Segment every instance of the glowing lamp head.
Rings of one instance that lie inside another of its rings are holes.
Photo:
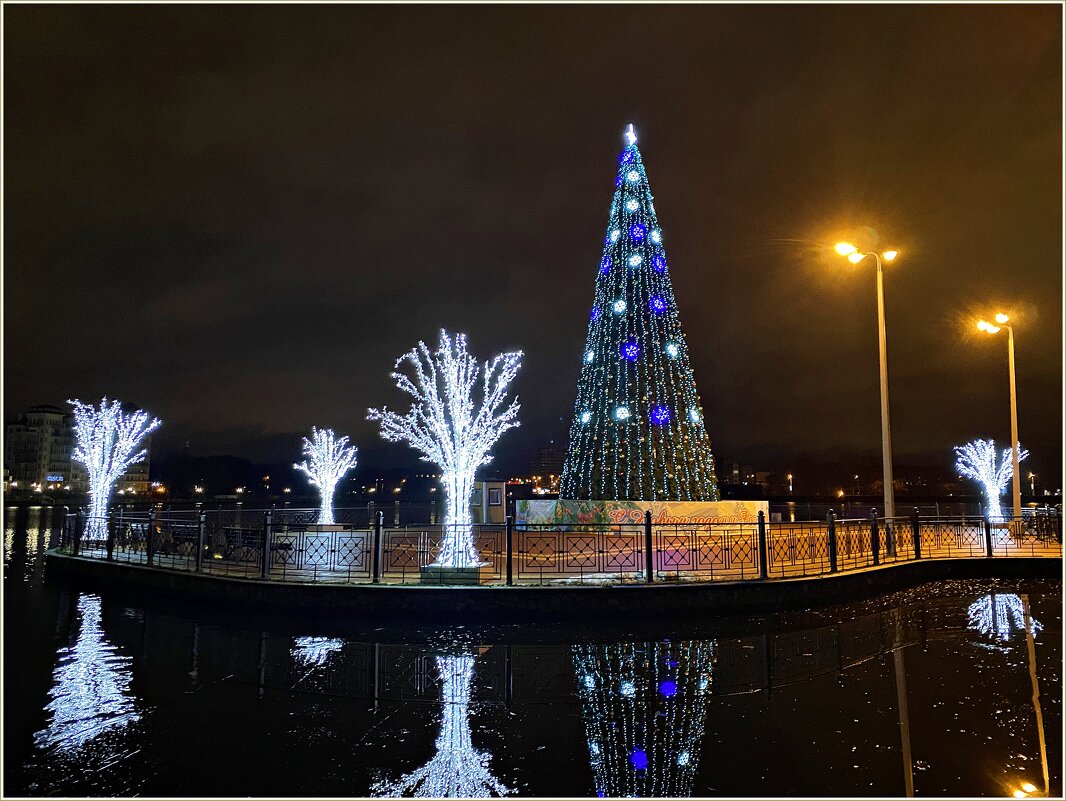
[[[996,323],[1002,325],[1006,324],[1010,320],[1009,316],[1003,313],[997,313],[994,318]]]
[[[1000,326],[995,325],[984,320],[982,320],[977,323],[977,328],[980,330],[990,334],[996,334],[1001,330]]]
[[[836,244],[835,249],[838,254],[842,256],[849,256],[855,254],[857,250],[856,246],[846,242],[841,242]]]
[[[1028,795],[1024,790],[1020,789],[1013,790],[1013,798],[1019,799],[1026,798]]]
[[[849,262],[853,264],[857,264],[863,260],[865,254],[857,253],[852,253],[847,256]]]
[[[898,251],[894,250],[887,250],[881,253],[882,259],[886,262],[892,262],[898,255]]]
[[[1027,793],[1032,793],[1038,790],[1036,786],[1029,782],[1025,782],[1021,784],[1021,789]]]

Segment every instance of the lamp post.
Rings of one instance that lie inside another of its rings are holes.
[[[861,252],[856,246],[842,241],[836,245],[836,253],[847,257],[852,264],[858,264],[868,256],[874,256],[877,267],[876,275],[878,322],[882,443],[883,475],[885,518],[895,517],[893,485],[891,438],[889,413],[887,356],[882,262],[892,262],[899,253],[894,250]]]
[[[1012,460],[1013,471],[1012,486],[1013,515],[1016,520],[1021,518],[1021,498],[1019,469],[1020,453],[1018,431],[1016,393],[1016,381],[1013,328],[1009,321],[1009,315],[1002,313],[997,313],[994,318],[995,323],[991,323],[985,320],[980,320],[977,324],[978,329],[991,335],[995,334],[1006,328],[1008,335],[1008,356],[1011,422]]]

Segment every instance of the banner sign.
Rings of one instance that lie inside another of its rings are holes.
[[[517,500],[516,505],[516,525],[544,525],[563,526],[570,524],[640,525],[644,522],[645,511],[651,511],[653,524],[691,524],[756,523],[759,510],[769,517],[769,501],[736,500],[716,502],[671,502],[603,500],[593,501],[549,500]]]

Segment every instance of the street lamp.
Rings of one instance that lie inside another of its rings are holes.
[[[1005,327],[1008,333],[1008,356],[1010,399],[1013,477],[1012,481],[1013,509],[1013,514],[1016,519],[1021,518],[1021,500],[1019,466],[1019,458],[1020,450],[1018,438],[1017,406],[1016,399],[1016,382],[1013,327],[1009,324],[1010,317],[1004,313],[997,313],[994,318],[994,324],[982,319],[977,324],[978,329],[991,335],[997,334]]]
[[[882,261],[893,261],[900,255],[898,251],[868,251],[864,253],[849,242],[837,242],[837,252],[855,265],[868,256],[873,256],[877,263],[877,344],[878,352],[881,357],[881,454],[883,477],[885,488],[885,517],[895,517],[895,498],[892,492],[892,434],[888,419],[888,354],[885,344],[885,280],[882,268]]]
[[[895,517],[894,502],[890,427],[889,416],[888,381],[886,339],[884,308],[883,273],[882,262],[893,262],[899,253],[895,250],[861,252],[856,246],[842,241],[836,245],[836,253],[847,257],[852,264],[858,264],[868,256],[874,256],[877,266],[876,276],[879,346],[883,474],[885,518]]]

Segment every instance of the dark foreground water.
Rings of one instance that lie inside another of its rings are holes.
[[[4,565],[4,795],[286,796],[448,795],[634,796],[743,795],[1009,795],[1029,783],[1038,794],[1062,795],[1061,583],[1055,581],[958,581],[937,583],[848,605],[768,616],[583,625],[579,608],[567,625],[385,626],[366,620],[300,619],[231,613],[44,579],[41,514],[33,509],[23,522],[6,512]]]

